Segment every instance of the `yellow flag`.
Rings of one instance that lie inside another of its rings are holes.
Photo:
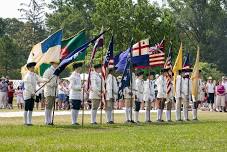
[[[178,70],[181,70],[183,65],[183,53],[182,42],[179,49],[178,55],[175,62],[173,69],[174,77],[174,81],[173,79],[174,83],[174,95],[176,92],[176,80],[178,72]]]
[[[192,80],[192,94],[193,100],[196,100],[198,96],[198,89],[199,85],[198,87],[199,75],[199,65],[200,51],[199,46],[197,49],[197,54],[195,64],[193,69],[192,78],[191,76]]]

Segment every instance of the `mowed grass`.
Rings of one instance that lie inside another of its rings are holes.
[[[200,121],[196,122],[190,121],[191,122],[155,123],[147,124],[143,123],[136,125],[123,124],[124,120],[124,115],[122,114],[115,115],[115,119],[118,123],[114,125],[110,125],[102,124],[104,125],[91,126],[89,123],[90,117],[85,115],[85,125],[83,128],[80,126],[70,126],[70,116],[55,116],[55,126],[47,126],[43,125],[44,117],[33,117],[34,126],[22,126],[22,118],[0,118],[0,152],[9,151],[42,151],[40,152],[49,151],[79,151],[106,152],[110,151],[135,152],[164,151],[174,151],[172,152],[181,151],[218,151],[223,152],[227,151],[227,113],[204,112],[200,112],[199,117]],[[144,120],[144,115],[141,114],[139,119]],[[154,113],[151,119],[155,120],[156,115]],[[104,120],[104,114],[103,116],[103,122]]]

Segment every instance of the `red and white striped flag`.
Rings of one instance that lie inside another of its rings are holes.
[[[156,44],[155,46],[150,48],[149,53],[149,64],[151,67],[162,66],[165,64],[165,53],[164,40],[162,40],[161,43]]]
[[[172,63],[173,50],[172,49],[172,43],[170,42],[171,43],[170,46],[168,55],[164,66],[165,69],[170,69],[167,76],[167,94],[169,97],[172,87],[172,79],[173,75],[172,77],[173,73],[172,68],[173,68]]]

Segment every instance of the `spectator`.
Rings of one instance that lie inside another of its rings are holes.
[[[221,112],[223,111],[224,113],[225,99],[225,90],[224,85],[222,85],[221,79],[217,84],[215,91],[216,97],[216,105],[217,111]]]
[[[4,77],[3,76],[0,80],[0,109],[3,109],[1,108],[5,109],[7,105],[7,99],[8,85],[6,82]]]
[[[209,77],[208,80],[206,87],[206,91],[208,96],[208,102],[210,110],[211,111],[213,111],[214,97],[215,89],[215,85],[212,79],[212,77]]]
[[[65,102],[65,95],[63,81],[61,81],[58,86],[58,97],[57,104],[56,108],[57,106],[56,110],[58,110],[59,108],[59,110],[63,109],[62,105],[63,105],[64,100]]]
[[[225,105],[224,110],[226,113],[227,109],[227,77],[225,76],[223,76],[222,79],[222,85],[224,85],[225,89]]]
[[[15,93],[16,97],[17,105],[18,109],[23,109],[24,100],[23,97],[23,90],[21,86],[18,86],[18,87]]]
[[[8,107],[9,109],[13,109],[13,99],[15,90],[14,90],[13,86],[13,82],[11,81],[9,81],[8,84]]]

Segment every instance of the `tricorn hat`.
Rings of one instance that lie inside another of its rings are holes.
[[[81,63],[74,63],[73,65],[73,69],[78,69],[76,68],[82,67],[83,64]]]
[[[29,62],[31,63],[27,63],[26,67],[28,68],[35,67],[36,66],[36,62]]]
[[[95,69],[100,68],[103,66],[101,64],[98,64],[94,65],[94,67]]]

